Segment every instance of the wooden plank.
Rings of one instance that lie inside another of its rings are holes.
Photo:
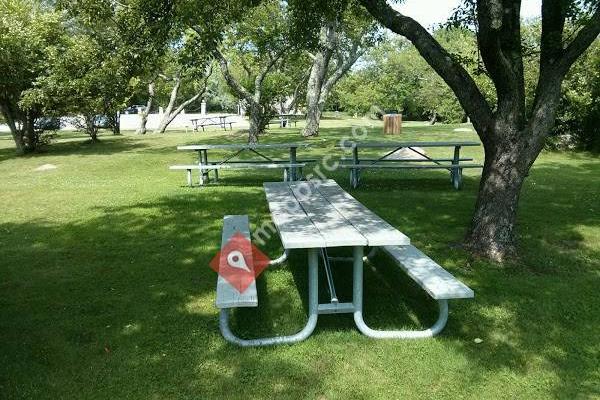
[[[263,164],[267,162],[270,163],[290,163],[290,159],[273,159],[269,160],[261,159],[250,159],[246,160],[227,160],[226,162],[220,161],[209,161],[209,164],[221,164],[219,163],[228,164],[246,164],[244,163],[251,164]],[[296,162],[299,163],[313,163],[319,160],[312,158],[310,159],[297,159]]]
[[[257,144],[253,145],[245,144],[214,144],[187,145],[177,146],[177,150],[192,150],[196,151],[201,150],[215,149],[230,150],[253,149],[281,149],[290,148],[309,147],[310,145],[306,143],[281,143],[279,144]]]
[[[366,207],[345,191],[333,180],[328,180],[314,183],[319,191],[345,219],[349,221],[367,240],[369,246],[402,245],[406,245],[410,244],[410,239],[387,222]]]
[[[294,196],[287,182],[265,182],[263,185],[271,214],[272,219],[280,235],[283,247],[286,249],[307,248],[320,248],[325,246],[325,240],[304,211],[298,201]]]
[[[177,165],[169,166],[169,169],[172,170],[186,170],[195,169],[199,169],[198,163],[193,165]]]
[[[335,147],[348,149],[355,146],[361,148],[390,148],[423,147],[434,147],[477,146],[481,146],[481,142],[471,141],[465,141],[461,142],[451,141],[447,142],[346,142],[342,144],[339,144]]]
[[[255,279],[242,294],[237,289],[233,287],[220,275],[218,275],[217,284],[216,307],[221,308],[252,307],[258,306],[258,301],[256,285]],[[223,221],[222,242],[221,247],[223,248],[229,240],[236,232],[240,232],[250,241],[249,223],[247,215],[226,215]]]
[[[401,164],[397,165],[391,164],[382,164],[384,165],[376,164],[340,164],[339,168],[366,169],[374,168],[377,169],[450,169],[473,168],[483,168],[483,165],[479,164],[459,164],[451,165],[453,164],[439,165],[409,165]]]
[[[361,158],[358,160],[362,163],[363,162],[392,162],[390,163],[397,162],[451,162],[455,160],[452,158],[435,158],[431,159],[423,158],[403,158],[399,159],[387,158],[380,159],[376,158]],[[353,162],[353,158],[349,157],[343,157],[339,160],[345,163],[349,162]],[[458,162],[459,161],[473,161],[473,158],[459,158]],[[301,161],[306,161],[305,159]]]
[[[299,163],[291,164],[289,163],[285,164],[281,163],[265,164],[254,164],[223,164],[207,165],[197,166],[198,169],[207,170],[232,169],[278,169],[294,167],[299,168],[307,166],[305,163]]]
[[[311,182],[290,182],[289,185],[294,195],[314,225],[319,231],[321,235],[325,240],[323,247],[364,246],[368,244],[367,239],[328,201],[326,197],[321,194],[315,184]]]
[[[389,255],[397,261],[403,270],[436,300],[446,299],[469,298],[474,298],[474,291],[461,282],[448,272],[419,250],[413,246],[385,246],[384,249]]]

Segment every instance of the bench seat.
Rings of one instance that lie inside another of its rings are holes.
[[[474,298],[474,291],[461,282],[425,254],[412,245],[404,246],[384,246],[383,250],[396,261],[401,268],[435,300],[443,300],[469,298]]]
[[[256,281],[253,281],[243,293],[241,293],[227,282],[221,275],[218,275],[217,281],[216,298],[216,307],[220,309],[228,308],[249,307],[258,307],[258,298],[257,294]],[[221,248],[223,249],[234,234],[238,232],[246,237],[250,242],[250,235],[249,220],[247,215],[228,215],[224,217],[223,224]]]
[[[452,158],[434,158],[430,159],[424,158],[411,158],[399,159],[385,158],[381,159],[373,158],[362,158],[358,160],[361,162],[451,162],[455,160]],[[344,163],[350,162],[353,163],[354,159],[350,157],[342,157],[341,160]],[[458,161],[461,162],[469,161],[473,161],[473,158],[459,158]]]
[[[255,164],[274,163],[278,163],[282,164],[286,163],[290,163],[289,158],[284,160],[229,160],[225,163],[230,164]],[[311,159],[297,159],[296,162],[299,163],[314,163],[318,161],[315,157]],[[218,164],[221,162],[215,161],[209,161],[209,164]]]
[[[187,180],[188,186],[192,186],[192,170],[196,170],[200,171],[201,179],[200,184],[204,184],[204,179],[203,175],[209,174],[207,171],[214,171],[217,175],[217,171],[225,169],[231,170],[238,169],[284,169],[284,180],[288,180],[288,170],[291,168],[296,168],[301,170],[307,165],[306,162],[295,163],[285,162],[281,162],[255,163],[251,162],[245,163],[241,162],[237,163],[220,164],[212,163],[208,165],[191,164],[185,165],[176,165],[168,166],[170,170],[187,170]]]
[[[387,164],[383,165],[373,164],[341,164],[340,166],[341,168],[362,169],[372,168],[381,169],[451,169],[474,168],[483,168],[483,165],[479,164],[459,164],[429,165],[409,165],[403,164],[393,165]]]

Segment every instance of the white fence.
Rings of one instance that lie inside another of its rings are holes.
[[[221,115],[228,115],[227,122],[234,122],[233,129],[248,128],[249,125],[247,120],[239,115],[219,113],[209,114],[191,113],[193,114],[181,113],[172,121],[166,130],[191,130],[193,126],[191,121],[192,119],[215,118]],[[121,131],[135,130],[139,127],[140,119],[140,114],[121,114]],[[150,133],[157,128],[162,118],[162,114],[154,113],[156,114],[149,114],[146,127]],[[61,120],[61,130],[69,131],[76,130],[75,126],[72,123],[72,118],[63,117]],[[8,126],[4,124],[0,124],[0,132],[9,132]],[[218,129],[218,126],[213,126],[206,129]]]

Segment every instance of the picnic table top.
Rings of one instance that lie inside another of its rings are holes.
[[[235,115],[216,115],[214,116],[208,116],[196,118],[191,118],[190,121],[194,121],[205,120],[209,119],[220,118],[235,117]]]
[[[415,141],[413,142],[348,142],[336,145],[336,147],[341,148],[363,147],[364,148],[383,148],[416,147],[444,147],[467,146],[480,146],[482,143],[475,141],[450,141],[420,142]]]
[[[362,246],[410,245],[409,238],[367,208],[345,191],[333,179],[324,181],[296,182],[267,182],[263,184],[273,221],[279,232],[284,249]]]
[[[306,143],[280,143],[276,144],[209,144],[187,145],[177,146],[177,150],[195,150],[193,151],[201,150],[216,149],[231,150],[254,149],[277,149],[290,148],[309,147],[310,145]]]

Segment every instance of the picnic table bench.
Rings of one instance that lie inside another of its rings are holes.
[[[229,326],[229,310],[238,307],[258,307],[258,296],[255,284],[249,286],[247,290],[240,293],[220,277],[218,278],[216,306],[220,309],[220,330],[227,341],[242,346],[261,346],[297,342],[308,338],[315,328],[319,314],[352,313],[357,327],[364,334],[373,338],[415,339],[434,336],[442,330],[448,319],[448,300],[474,297],[473,291],[412,245],[409,238],[360,203],[332,180],[303,182],[268,182],[263,185],[274,225],[277,229],[285,252],[278,262],[284,261],[289,250],[306,250],[308,254],[308,321],[304,328],[294,335],[254,339],[244,339],[234,335]],[[363,318],[363,262],[380,247],[393,258],[408,275],[438,302],[439,317],[431,328],[423,330],[376,330],[367,326]],[[328,256],[328,248],[351,247],[353,256],[347,259],[353,264],[353,288],[352,301],[342,302],[337,296],[331,270],[331,261],[338,258]],[[250,233],[247,216],[225,216],[221,248],[226,245],[228,239],[237,230],[249,239]],[[325,303],[318,303],[318,277],[319,259],[324,267],[330,301]],[[364,257],[365,247],[371,248],[369,256]]]
[[[297,159],[297,148],[308,148],[309,144],[285,143],[279,144],[206,144],[177,146],[177,150],[184,151],[198,151],[198,164],[175,165],[168,167],[172,170],[187,170],[187,184],[192,187],[192,170],[199,170],[199,184],[203,185],[209,182],[209,173],[213,172],[215,181],[218,181],[218,170],[277,169],[283,170],[283,181],[289,180],[294,181],[300,179],[302,175],[302,170],[308,163],[315,162],[315,159]],[[264,154],[265,150],[289,150],[289,159],[275,159]],[[217,160],[209,160],[208,150],[218,150],[232,152],[225,157]],[[241,160],[236,158],[243,153],[250,153],[258,158]]]
[[[232,116],[226,115],[221,115],[219,116],[199,118],[189,119],[193,127],[193,131],[196,132],[200,127],[204,131],[206,126],[219,126],[225,130],[228,123],[232,131],[232,125],[235,121],[227,121],[227,118]]]
[[[480,142],[468,141],[454,141],[452,142],[355,142],[343,143],[337,146],[339,148],[352,150],[352,158],[342,158],[340,168],[350,169],[350,182],[353,188],[357,188],[361,180],[361,171],[367,169],[412,169],[419,170],[444,169],[449,171],[452,185],[457,190],[462,186],[462,169],[482,168],[484,165],[473,163],[466,163],[474,159],[461,157],[460,153],[461,147],[480,146]],[[416,148],[434,148],[436,147],[445,147],[454,148],[453,158],[433,158]],[[360,157],[359,149],[387,149],[386,154],[376,157]],[[401,149],[407,149],[416,156],[412,158],[389,158]]]

